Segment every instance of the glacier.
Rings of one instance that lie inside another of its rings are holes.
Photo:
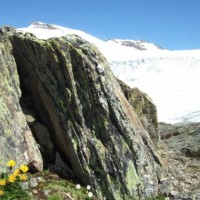
[[[40,22],[35,22],[26,28],[18,28],[17,31],[22,32],[29,32],[41,39],[48,39],[48,38],[65,36],[67,34],[75,34],[94,44],[102,53],[108,61],[115,76],[119,79],[123,81],[131,87],[137,87],[144,92],[147,93],[156,105],[158,112],[158,118],[159,122],[173,123],[188,122],[200,122],[200,77],[199,79],[200,71],[200,49],[194,50],[184,50],[174,51],[163,49],[152,43],[136,40],[129,40],[115,39],[104,41],[82,31]]]

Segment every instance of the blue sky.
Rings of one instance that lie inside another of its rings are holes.
[[[70,28],[79,29],[91,34],[102,39],[118,38],[127,39],[140,39],[152,42],[162,47],[173,50],[186,49],[200,49],[200,0],[5,0],[1,2],[0,13],[0,26],[5,25],[10,25],[17,28],[26,27],[33,21],[37,21],[64,26]]]

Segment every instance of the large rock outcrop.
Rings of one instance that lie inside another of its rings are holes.
[[[9,28],[5,28],[0,31],[0,136],[1,140],[0,145],[0,157],[1,171],[6,168],[6,162],[11,159],[16,160],[19,165],[24,163],[29,164],[37,170],[41,170],[43,167],[43,163],[41,155],[37,145],[28,126],[24,115],[21,108],[19,101],[21,97],[21,93],[19,83],[19,79],[16,64],[14,59],[12,55],[12,46],[8,38],[3,35]]]
[[[59,152],[62,158],[73,172],[78,180],[85,184],[90,184],[95,192],[100,198],[105,197],[118,200],[123,199],[142,199],[157,195],[158,181],[161,168],[161,163],[148,133],[144,128],[138,117],[124,95],[119,84],[113,75],[105,59],[95,47],[77,36],[69,35],[65,37],[46,40],[40,40],[28,34],[13,33],[8,36],[11,42],[13,55],[17,64],[22,93],[21,104],[25,110],[33,110],[35,113],[30,120],[30,126],[39,123],[45,130],[42,137],[52,144],[47,148],[53,162],[55,150]],[[33,135],[38,135],[38,128],[31,128]],[[44,147],[48,142],[43,141],[42,146]],[[45,154],[45,148],[43,148],[43,154]]]
[[[136,112],[143,126],[148,132],[155,145],[157,145],[158,140],[159,138],[158,129],[158,125],[157,110],[155,105],[148,95],[144,93],[137,88],[131,88],[124,83],[123,81],[119,80],[118,80],[123,91],[125,96],[135,112]]]

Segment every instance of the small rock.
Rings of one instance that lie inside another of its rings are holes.
[[[171,192],[170,190],[170,194],[173,198],[174,197],[178,196],[179,192],[174,190],[172,190]]]
[[[169,195],[169,192],[173,190],[173,185],[170,181],[166,181],[164,182],[160,185],[159,192],[161,194],[167,196]]]
[[[184,189],[186,186],[187,185],[183,182],[181,182],[180,184]]]
[[[179,185],[179,183],[176,179],[173,184],[175,186]]]
[[[37,190],[33,190],[31,191],[35,194],[38,194],[38,191]]]
[[[31,178],[30,181],[30,187],[34,188],[35,187],[39,184],[38,183],[37,178]]]
[[[35,119],[32,115],[25,115],[27,121],[29,125],[33,125],[34,124],[36,120]]]
[[[189,179],[185,180],[185,183],[189,185],[193,184],[191,183],[193,182]]]
[[[161,183],[165,182],[168,178],[164,177],[162,178],[160,178],[159,182],[160,180],[160,184]]]
[[[46,197],[48,197],[50,194],[51,190],[44,190],[43,192]]]
[[[155,183],[153,181],[149,181],[149,184],[153,185]]]
[[[40,177],[37,177],[37,181],[39,182],[43,182],[44,183],[45,182],[44,178]]]

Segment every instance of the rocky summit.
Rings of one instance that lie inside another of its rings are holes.
[[[18,163],[28,163],[33,172],[57,165],[61,163],[60,168],[67,177],[74,178],[83,184],[91,186],[95,194],[101,199],[105,197],[112,200],[129,199],[144,199],[157,196],[159,183],[162,175],[162,165],[152,140],[159,137],[148,134],[148,128],[143,124],[152,123],[151,127],[157,128],[154,120],[138,114],[125,96],[119,83],[113,75],[107,62],[98,49],[78,36],[73,35],[45,40],[38,39],[31,34],[22,34],[9,27],[3,27],[0,32],[0,73],[1,79],[0,88],[1,92],[0,101],[0,121],[1,147],[0,157],[5,163],[7,159],[17,159]]]

